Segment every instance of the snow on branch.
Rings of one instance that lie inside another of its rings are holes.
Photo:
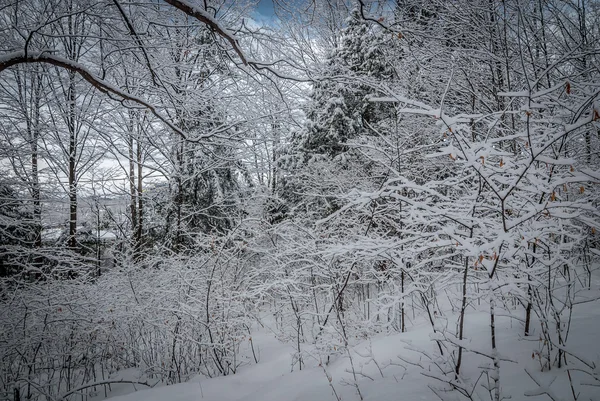
[[[233,32],[230,31],[226,28],[219,24],[219,22],[205,11],[191,4],[185,0],[165,0],[165,2],[182,11],[188,15],[207,25],[211,28],[219,35],[230,43],[232,47],[239,57],[244,65],[248,65],[248,60],[240,47],[237,39]]]
[[[271,67],[277,64],[286,64],[294,68],[298,68],[286,60],[278,60],[270,62],[261,62],[249,58],[240,47],[238,39],[232,31],[223,26],[212,16],[204,10],[197,7],[185,0],[165,0],[165,2],[178,9],[188,15],[205,24],[212,29],[229,43],[240,59],[245,66],[250,66],[260,74],[264,69],[279,78],[299,82],[310,82],[310,79],[295,77],[282,73]]]
[[[97,89],[103,93],[116,95],[123,99],[140,105],[148,109],[151,113],[175,132],[187,140],[186,134],[158,111],[156,107],[141,98],[128,93],[120,89],[109,82],[98,77],[83,65],[77,62],[58,56],[54,55],[49,51],[41,51],[33,52],[18,51],[5,54],[0,57],[0,72],[15,65],[27,63],[47,63],[53,65],[75,72]]]

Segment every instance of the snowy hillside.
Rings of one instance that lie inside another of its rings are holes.
[[[244,347],[248,361],[235,375],[213,378],[195,377],[186,383],[164,386],[159,383],[152,389],[126,384],[114,384],[108,394],[110,401],[262,401],[361,400],[381,401],[402,400],[437,400],[436,391],[443,400],[457,399],[445,392],[452,377],[443,377],[433,361],[429,360],[425,355],[434,355],[436,351],[431,328],[423,325],[401,334],[380,334],[368,341],[360,342],[350,350],[352,364],[347,355],[340,356],[325,366],[312,359],[302,371],[290,371],[294,347],[279,342],[265,327],[254,334],[252,338],[259,362],[250,361],[251,349]],[[516,319],[505,316],[498,318],[498,349],[502,359],[500,371],[503,398],[515,400],[572,400],[574,391],[578,400],[600,400],[600,383],[598,379],[598,368],[593,369],[578,361],[577,356],[600,367],[600,350],[596,335],[600,328],[600,302],[596,301],[579,305],[571,321],[573,333],[569,340],[568,366],[542,371],[537,353],[542,346],[536,329],[529,338],[522,335],[523,324]],[[463,377],[465,387],[474,386],[473,400],[490,400],[489,381],[480,367],[486,365],[486,359],[470,351],[466,357],[466,368]],[[489,317],[486,313],[473,311],[467,314],[468,332],[473,333],[465,342],[469,348],[485,352],[489,347]],[[113,379],[126,378],[130,380],[139,379],[133,370],[114,375]],[[442,318],[437,323],[443,326],[447,321]],[[90,400],[105,399],[103,394]]]

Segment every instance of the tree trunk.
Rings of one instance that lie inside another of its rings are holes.
[[[463,341],[464,337],[464,326],[465,314],[467,303],[467,290],[468,268],[469,258],[465,256],[464,272],[463,276],[462,289],[462,294],[461,309],[459,321],[459,340]],[[458,356],[455,368],[456,377],[460,374],[460,370],[462,362],[462,358],[463,350],[462,346],[459,346],[458,351]],[[471,227],[469,239],[473,237],[473,230]]]
[[[68,96],[69,106],[67,119],[69,135],[68,174],[69,204],[69,226],[68,247],[74,250],[77,246],[76,236],[77,224],[77,179],[76,175],[77,151],[77,138],[76,115],[75,104],[76,100],[75,93],[75,73],[69,71],[69,81]]]
[[[143,189],[143,170],[142,149],[141,142],[138,134],[137,143],[137,165],[138,169],[137,182],[138,217],[137,222],[136,245],[136,253],[140,256],[142,251],[143,245],[143,226],[144,220],[143,195],[142,197]]]
[[[137,194],[135,172],[134,143],[134,120],[135,116],[133,111],[129,110],[128,133],[128,148],[129,170],[130,203],[131,227],[131,231],[135,237],[137,230],[138,221],[137,218]]]
[[[42,233],[41,208],[41,196],[39,180],[38,157],[38,143],[40,131],[40,115],[39,113],[42,87],[42,81],[41,76],[36,71],[34,76],[36,81],[33,97],[35,98],[32,112],[33,114],[33,123],[30,140],[31,156],[31,188],[33,203],[33,215],[35,231],[34,248],[40,248],[42,244],[41,231]]]

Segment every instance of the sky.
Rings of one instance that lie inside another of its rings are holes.
[[[274,3],[277,3],[277,0],[259,0],[256,10],[253,15],[253,18],[257,23],[267,25],[272,25],[277,22],[282,14],[278,15],[275,14]],[[282,8],[286,11],[283,18],[288,18],[289,13],[291,18],[295,12],[294,10],[301,9],[305,9],[308,4],[315,4],[313,0],[287,0],[279,2],[279,4],[285,6]]]
[[[257,10],[258,12],[264,16],[268,17],[272,17],[274,13],[273,2],[272,0],[261,0],[258,5]]]
[[[268,24],[272,23],[273,19],[275,18],[274,13],[273,0],[260,0],[257,8],[253,16],[256,22]]]

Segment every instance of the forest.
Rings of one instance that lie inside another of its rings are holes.
[[[0,401],[197,400],[472,400],[600,400],[600,103],[600,0],[0,0]]]

